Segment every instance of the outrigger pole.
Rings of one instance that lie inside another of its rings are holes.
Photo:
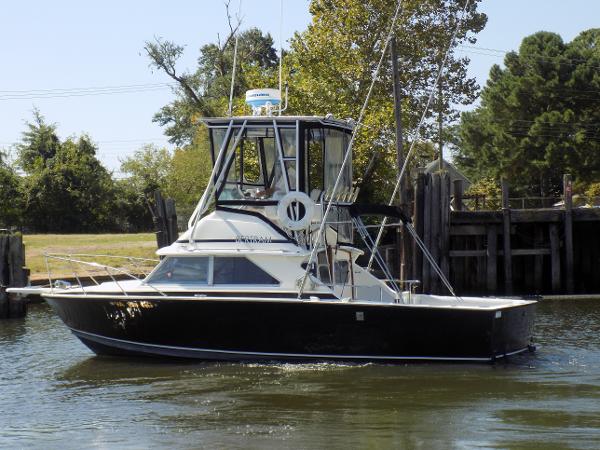
[[[397,5],[381,55],[364,102],[354,129],[343,161],[330,196],[330,200],[321,221],[317,236],[306,267],[305,272],[301,280],[297,298],[300,299],[302,295],[306,281],[312,265],[325,228],[325,224],[342,177],[344,169],[347,164],[357,133],[365,114],[372,92],[374,85],[378,78],[382,63],[386,53],[387,48],[394,33],[394,28],[402,6],[402,0],[398,0]]]

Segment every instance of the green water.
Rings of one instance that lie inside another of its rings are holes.
[[[0,448],[113,448],[117,449],[164,448],[419,448],[426,449],[467,448],[600,448],[600,301],[566,301],[540,303],[535,337],[541,347],[536,354],[511,358],[509,363],[490,365],[419,364],[390,366],[314,364],[310,365],[200,364],[163,363],[94,357],[62,324],[47,305],[32,305],[26,319],[0,321]]]

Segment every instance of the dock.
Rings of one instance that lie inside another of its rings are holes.
[[[25,249],[21,235],[11,233],[3,229],[0,233],[0,319],[23,317],[26,313],[27,300],[9,294],[5,291],[9,287],[23,287],[27,285],[29,273],[25,266]]]
[[[459,295],[505,295],[588,296],[592,293],[600,293],[600,207],[573,207],[573,193],[571,176],[565,174],[563,185],[563,201],[561,206],[531,209],[509,207],[509,183],[502,182],[501,208],[494,210],[467,210],[463,203],[462,183],[458,180],[452,184],[446,171],[432,174],[419,173],[414,184],[412,207],[413,223],[419,235]],[[424,259],[415,244],[398,250],[400,264],[396,269],[403,278],[421,279],[421,292],[447,293],[439,279]]]

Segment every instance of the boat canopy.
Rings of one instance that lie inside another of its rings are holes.
[[[352,125],[347,122],[318,117],[250,117],[207,119],[203,121],[209,127],[210,145],[213,165],[218,164],[214,179],[216,206],[249,204],[253,206],[276,204],[289,191],[300,191],[310,196],[315,202],[319,202],[332,191],[346,153],[351,136]],[[346,164],[335,201],[350,201],[353,196],[351,164]]]

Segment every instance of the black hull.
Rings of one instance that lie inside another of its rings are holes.
[[[251,361],[370,361],[393,362],[414,360],[491,361],[497,358],[527,350],[531,343],[535,304],[525,304],[499,310],[476,310],[399,305],[343,303],[327,301],[194,299],[181,300],[158,298],[131,300],[123,297],[101,298],[66,296],[46,299],[78,338],[97,354],[186,358],[205,360]]]

